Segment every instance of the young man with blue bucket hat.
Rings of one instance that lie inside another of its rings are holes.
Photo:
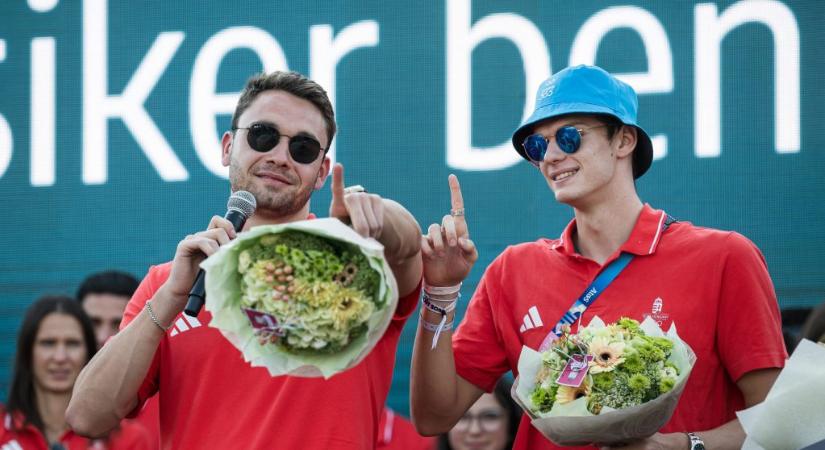
[[[573,66],[556,73],[538,88],[534,113],[514,132],[512,140],[516,151],[541,172],[558,202],[571,206],[575,216],[559,237],[510,246],[488,266],[468,306],[461,327],[452,335],[459,286],[478,257],[469,235],[461,191],[455,176],[449,178],[453,211],[438,224],[431,225],[422,240],[425,268],[424,301],[413,355],[411,397],[412,418],[423,435],[447,432],[483,392],[491,392],[498,378],[509,370],[515,371],[523,345],[538,350],[560,325],[588,324],[596,314],[608,324],[626,316],[641,321],[650,316],[665,330],[677,323],[680,337],[693,348],[698,358],[674,414],[660,432],[623,448],[701,449],[740,448],[745,437],[734,412],[762,401],[786,359],[776,296],[762,254],[749,240],[736,233],[703,228],[679,221],[641,201],[635,189],[635,181],[649,170],[654,155],[650,138],[637,122],[638,99],[632,87],[594,66]],[[534,429],[524,415],[513,449],[553,449],[558,447]],[[597,276],[610,270],[617,274],[582,313],[569,313],[572,304],[590,290]]]

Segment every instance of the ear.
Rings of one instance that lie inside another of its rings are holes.
[[[318,177],[317,178],[314,187],[315,190],[320,190],[323,186],[326,180],[330,173],[331,160],[328,156],[324,156],[322,163],[319,169]]]
[[[227,131],[223,134],[221,143],[222,149],[222,153],[221,157],[222,165],[226,167],[230,166],[231,155],[233,139],[233,132]]]
[[[623,125],[614,138],[617,139],[617,146],[615,150],[616,155],[620,158],[623,158],[631,155],[636,146],[638,137],[636,128],[628,125]]]

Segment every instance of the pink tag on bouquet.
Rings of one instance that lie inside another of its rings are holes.
[[[593,356],[576,354],[570,358],[556,381],[560,385],[572,387],[579,387],[582,383],[588,371],[589,366],[589,362],[593,360]]]
[[[274,334],[278,336],[284,336],[284,331],[278,322],[277,318],[269,314],[256,310],[245,308],[241,308],[246,314],[253,328],[258,332],[266,332],[269,334]]]

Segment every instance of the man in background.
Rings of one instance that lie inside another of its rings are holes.
[[[77,291],[76,298],[82,304],[83,308],[92,321],[98,346],[99,349],[107,340],[118,332],[125,308],[139,284],[138,280],[129,273],[115,270],[108,270],[91,274],[84,279]]]
[[[139,281],[135,277],[128,273],[116,270],[107,270],[100,272],[92,273],[82,281],[77,291],[76,297],[91,320],[93,325],[98,348],[102,348],[108,339],[118,333],[126,306],[139,285]],[[148,401],[134,420],[142,425],[148,432],[152,438],[153,448],[159,448],[159,414],[157,396]]]

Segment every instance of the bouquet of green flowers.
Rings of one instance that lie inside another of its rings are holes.
[[[209,325],[219,329],[243,354],[244,358],[254,366],[264,366],[274,375],[323,376],[327,378],[358,363],[380,339],[389,323],[397,302],[396,282],[383,255],[383,247],[374,240],[362,237],[336,219],[318,219],[287,224],[260,226],[242,234],[202,263],[206,276],[206,308],[214,315]]]
[[[666,335],[651,318],[642,323],[625,317],[608,326],[596,316],[588,326],[573,334],[569,328],[542,353],[524,346],[519,361],[519,375],[513,389],[513,397],[533,420],[533,424],[549,439],[559,445],[619,444],[650,436],[659,430],[671,417],[695,361],[695,354],[678,336],[673,325]]]

